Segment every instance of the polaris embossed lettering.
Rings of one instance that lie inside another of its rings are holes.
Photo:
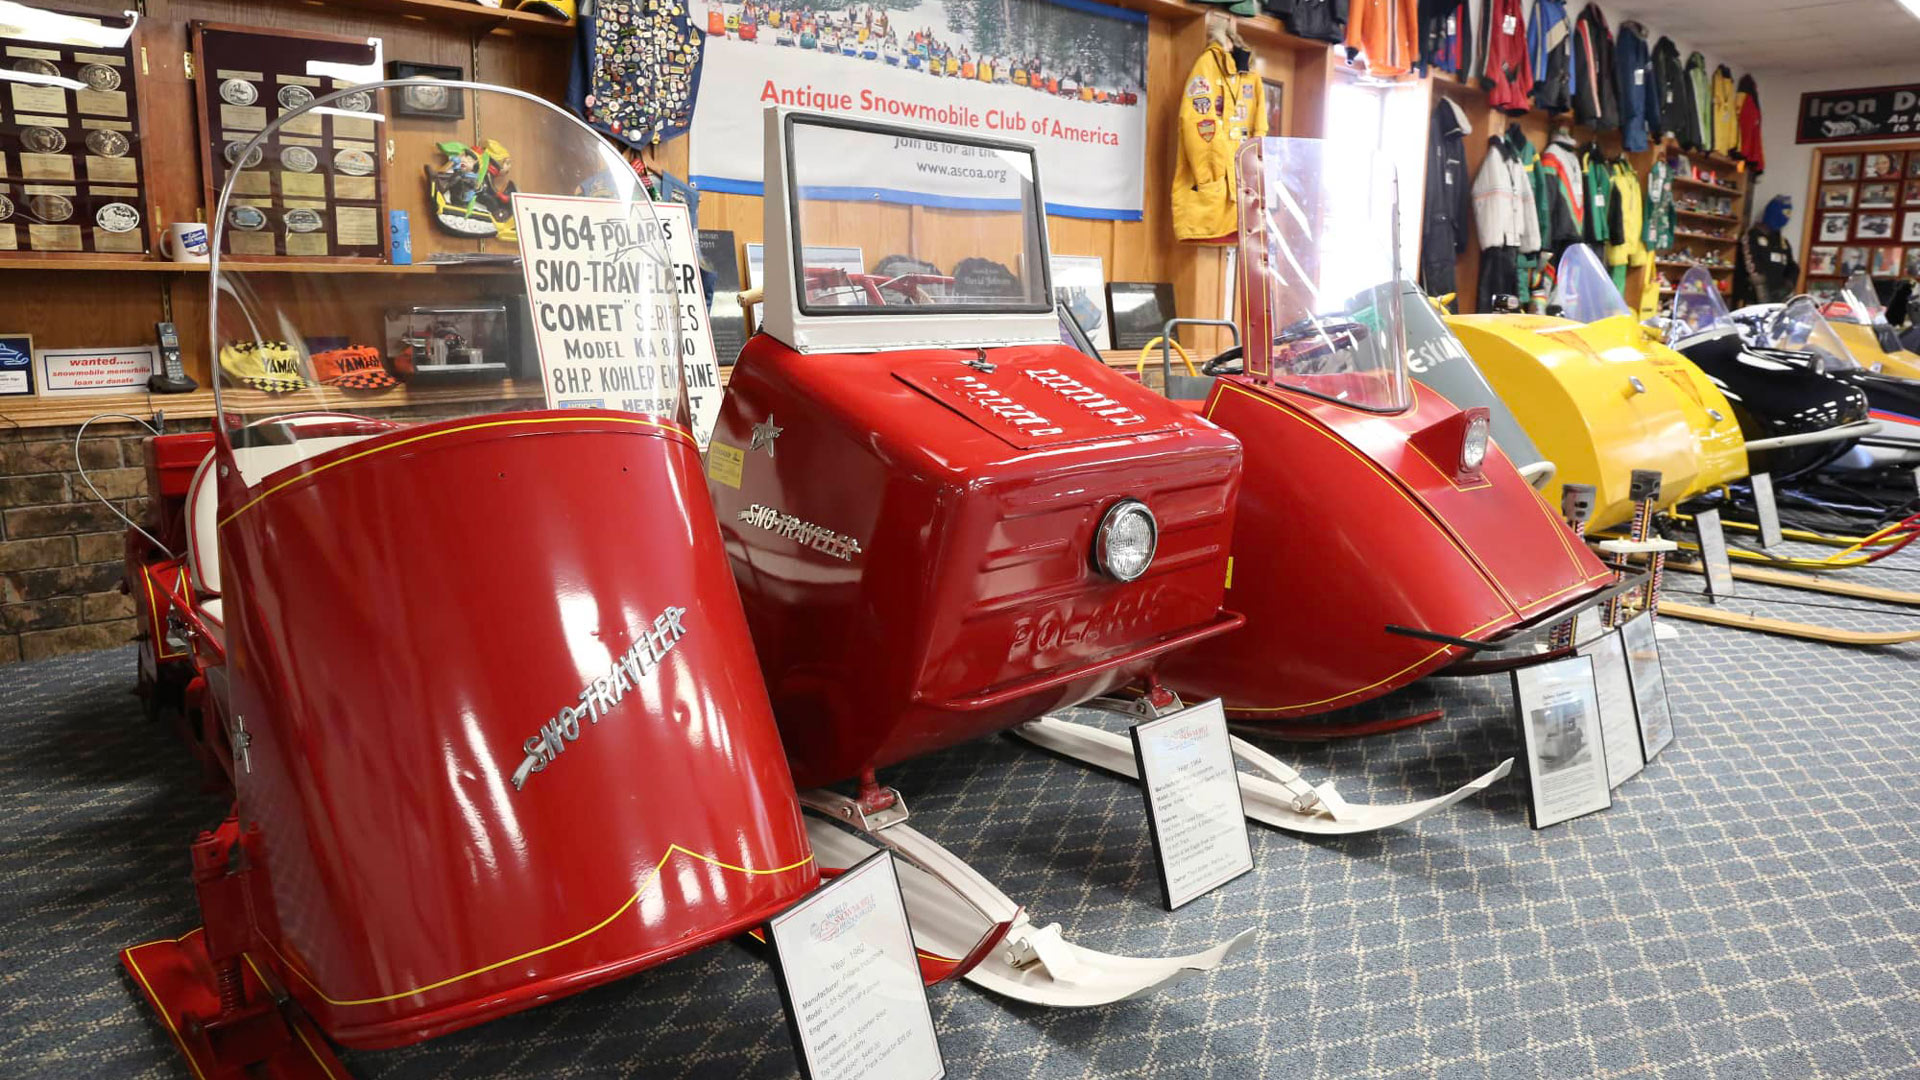
[[[582,719],[593,725],[619,705],[644,677],[651,674],[687,631],[682,621],[688,609],[669,605],[627,651],[613,661],[606,675],[595,678],[579,692],[577,703],[564,706],[522,745],[525,757],[511,778],[515,790],[521,790],[531,775],[544,771],[582,732]]]
[[[759,504],[754,504],[738,512],[737,519],[744,524],[765,530],[827,555],[846,561],[861,553],[861,546],[855,538],[819,526],[782,511]]]
[[[1114,426],[1125,427],[1146,423],[1146,417],[1106,396],[1076,379],[1055,369],[1027,369],[1024,373],[1028,378],[1054,391],[1071,402]]]
[[[1069,601],[1035,615],[1021,617],[1014,623],[1009,660],[1026,660],[1062,647],[1097,644],[1110,639],[1123,638],[1151,628],[1153,621],[1163,607],[1164,588],[1153,587],[1144,590],[1131,591],[1111,602],[1086,610]]]

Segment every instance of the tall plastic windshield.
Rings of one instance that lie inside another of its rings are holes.
[[[1560,257],[1556,269],[1556,282],[1551,301],[1565,318],[1581,323],[1591,323],[1622,315],[1631,317],[1632,313],[1608,271],[1592,248],[1585,244],[1575,244],[1568,247]]]
[[[1857,271],[1848,277],[1839,297],[1841,304],[1829,307],[1834,317],[1869,326],[1886,322],[1885,308],[1880,299],[1872,278],[1864,271]]]
[[[1379,156],[1344,148],[1337,151],[1318,139],[1268,138],[1248,141],[1239,151],[1240,265],[1248,312],[1247,369],[1249,375],[1364,409],[1395,412],[1409,405],[1407,350],[1397,255],[1397,203],[1391,163]]]
[[[392,428],[457,415],[560,408],[600,408],[653,416],[703,437],[718,409],[719,391],[703,326],[698,343],[683,335],[678,309],[700,299],[692,224],[684,207],[652,204],[632,169],[603,139],[556,107],[518,91],[467,83],[385,82],[353,85],[248,51],[237,41],[227,95],[257,102],[270,120],[257,132],[229,132],[213,155],[221,191],[212,239],[210,342],[220,420],[245,481],[255,485],[282,468]]]
[[[1671,306],[1672,324],[1669,331],[1670,339],[1676,341],[1724,332],[1737,332],[1738,328],[1711,273],[1704,267],[1694,266],[1685,273],[1676,289]]]
[[[1051,311],[1052,303],[1045,252],[1043,212],[1037,197],[1035,157],[1030,147],[922,134],[912,137],[830,117],[795,117],[787,142],[800,305],[806,313],[850,314],[862,308],[904,315],[920,311]]]
[[[1815,355],[1825,367],[1839,369],[1859,369],[1861,365],[1823,315],[1817,303],[1810,296],[1800,295],[1785,303],[1766,324],[1763,344],[1778,349],[1809,352]]]

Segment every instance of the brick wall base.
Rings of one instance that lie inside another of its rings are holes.
[[[124,523],[89,493],[74,462],[74,428],[16,428],[0,436],[0,664],[122,645],[139,632],[131,598],[122,591]],[[80,460],[99,493],[136,521],[144,521],[146,494],[143,445],[145,430],[133,424],[91,424],[80,449]],[[169,422],[168,431],[208,430],[209,420]]]

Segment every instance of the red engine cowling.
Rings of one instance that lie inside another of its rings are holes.
[[[1053,346],[804,356],[763,334],[751,341],[734,369],[709,455],[710,488],[797,782],[804,787],[847,779],[909,757],[997,731],[1137,680],[1165,653],[1239,624],[1220,608],[1242,455],[1234,437],[1071,350]],[[1159,523],[1158,551],[1145,575],[1125,584],[1096,570],[1091,555],[1102,513],[1127,496],[1145,501]]]
[[[1308,715],[1353,705],[1394,690],[1455,661],[1464,649],[1387,631],[1389,624],[1484,641],[1576,605],[1611,582],[1613,576],[1572,534],[1492,443],[1481,468],[1465,476],[1457,463],[1465,417],[1431,388],[1418,387],[1411,408],[1383,415],[1234,375],[1217,381],[1202,413],[1242,438],[1249,451],[1233,540],[1235,567],[1226,602],[1246,615],[1245,629],[1169,660],[1161,675],[1170,687],[1191,698],[1221,697],[1229,714],[1252,720]]]
[[[272,918],[258,927],[281,978],[328,1035],[352,1047],[413,1042],[605,981],[744,930],[783,908],[818,881],[790,777],[701,482],[696,448],[683,431],[626,415],[581,411],[456,420],[380,433],[283,470],[250,489],[223,472],[219,527],[227,643],[228,724],[242,827],[258,825],[271,877]]]

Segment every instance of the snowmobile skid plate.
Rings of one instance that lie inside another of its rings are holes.
[[[1058,1007],[1090,1007],[1147,995],[1181,979],[1213,970],[1251,943],[1251,928],[1210,949],[1182,956],[1141,958],[1112,955],[1068,942],[1058,924],[1036,925],[1017,904],[956,855],[905,823],[904,804],[894,804],[902,812],[881,817],[866,812],[859,800],[817,788],[800,793],[802,804],[822,816],[807,816],[808,833],[823,873],[850,867],[882,845],[899,857],[901,886],[923,974],[937,978],[942,967],[981,988],[1026,1003]]]
[[[1511,758],[1446,796],[1395,805],[1352,804],[1342,798],[1329,780],[1313,786],[1285,763],[1238,737],[1229,737],[1235,756],[1255,770],[1255,774],[1240,773],[1239,778],[1247,817],[1279,829],[1314,835],[1344,835],[1368,832],[1412,823],[1455,805],[1508,775],[1514,762]],[[1044,716],[1012,730],[1012,734],[1043,748],[1137,781],[1139,769],[1128,737],[1093,726]]]

